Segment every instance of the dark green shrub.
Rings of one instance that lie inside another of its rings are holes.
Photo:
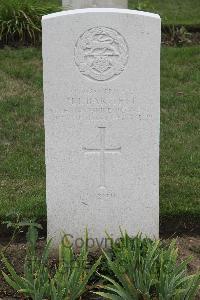
[[[185,45],[188,45],[192,43],[192,35],[189,31],[188,33],[187,29],[183,26],[180,27],[172,25],[171,26],[167,26],[163,32],[163,36],[162,34],[163,40],[163,42],[167,45],[172,46],[176,46],[181,47]]]
[[[27,45],[38,45],[41,41],[41,20],[42,16],[51,13],[61,10],[55,3],[43,1],[43,2],[36,0],[0,0],[0,40],[1,44],[14,45],[20,45],[18,44]]]

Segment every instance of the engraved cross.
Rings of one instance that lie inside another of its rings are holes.
[[[91,153],[100,155],[100,188],[106,188],[105,171],[105,155],[108,154],[112,154],[121,153],[121,147],[107,148],[105,145],[105,139],[106,131],[106,127],[98,127],[100,130],[100,147],[98,148],[89,148],[83,147],[84,152],[87,154]]]

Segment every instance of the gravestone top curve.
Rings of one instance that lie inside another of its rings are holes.
[[[50,19],[54,19],[53,18],[71,15],[84,14],[89,13],[87,14],[94,13],[112,13],[136,15],[140,16],[149,17],[153,18],[160,19],[160,17],[158,14],[147,12],[142,11],[125,9],[113,8],[83,8],[85,9],[80,9],[64,11],[60,12],[53,13],[46,15],[45,14],[42,18],[43,21]]]

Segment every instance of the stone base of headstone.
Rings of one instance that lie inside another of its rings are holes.
[[[64,10],[78,9],[85,8],[98,8],[96,7],[103,8],[128,8],[128,0],[88,0],[62,0],[63,11]]]

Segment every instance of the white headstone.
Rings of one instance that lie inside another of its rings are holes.
[[[110,8],[128,8],[128,0],[62,0],[62,5],[64,10],[74,9],[81,8]]]
[[[74,240],[83,236],[87,226],[91,238],[98,239],[98,243],[104,243],[105,230],[115,238],[119,236],[119,226],[134,235],[140,231],[151,237],[158,237],[159,229],[159,127],[160,113],[159,109],[160,99],[160,17],[154,14],[122,9],[83,9],[62,12],[53,14],[43,17],[43,45],[45,121],[46,157],[46,186],[48,229],[48,236],[54,238],[54,244],[58,243],[62,233],[66,232]]]

